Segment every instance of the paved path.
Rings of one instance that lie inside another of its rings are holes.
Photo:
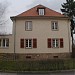
[[[52,73],[54,72],[50,73],[52,72],[48,73],[50,72],[46,73],[0,73],[0,75],[75,75],[75,71],[69,71],[71,72],[68,71],[66,72],[58,72]]]
[[[39,74],[33,73],[29,73],[31,74],[27,73],[28,74],[23,73],[19,74],[21,73],[17,74],[18,75],[75,75],[75,72],[73,71],[69,71],[71,72],[68,71],[66,72],[58,72],[52,73],[54,72],[50,73],[52,72],[48,73],[50,72],[46,73],[37,73]]]

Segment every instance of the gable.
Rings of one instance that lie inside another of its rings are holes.
[[[45,10],[45,15],[44,16],[59,17],[66,17],[60,13],[46,7],[42,5],[38,5],[34,7],[16,16],[17,17],[23,17],[27,16],[25,17],[30,16],[35,16],[36,17],[41,15],[38,15],[38,9],[40,8],[44,8]]]

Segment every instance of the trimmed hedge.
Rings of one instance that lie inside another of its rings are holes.
[[[24,71],[49,71],[62,70],[66,70],[75,69],[75,59],[70,59],[68,60],[47,60],[33,61],[0,61],[0,70],[3,71],[9,71],[7,72],[14,71],[21,71],[19,72]]]

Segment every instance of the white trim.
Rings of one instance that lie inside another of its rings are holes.
[[[25,30],[32,30],[32,21],[26,21],[25,26]]]
[[[25,46],[27,44],[27,47],[24,48],[32,48],[32,39],[25,39]],[[29,42],[31,41],[31,47],[29,47],[30,42],[29,44]],[[26,42],[27,40],[27,43]]]
[[[0,41],[1,39],[1,44],[0,48],[8,48],[10,46],[7,46],[7,40],[10,40],[7,38],[1,38]],[[4,39],[4,43],[3,41]],[[9,44],[9,41],[8,42]]]
[[[52,39],[52,47],[55,48],[59,48],[59,39],[54,39],[56,38]],[[58,47],[57,45],[58,43]],[[54,40],[54,41],[53,42],[53,40]]]
[[[45,9],[41,9],[40,7],[39,11],[39,15],[44,15],[45,14],[45,10],[44,12]]]
[[[52,30],[58,30],[58,22],[57,21],[53,21],[52,20],[51,25]]]

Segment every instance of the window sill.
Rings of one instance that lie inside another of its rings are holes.
[[[27,48],[27,47],[24,49],[33,49],[31,48]]]
[[[57,29],[52,29],[52,31],[60,31]]]
[[[0,47],[0,49],[8,49],[10,47]]]
[[[27,31],[33,31],[31,30],[24,30]]]
[[[60,47],[51,47],[54,49],[58,49]]]
[[[46,16],[44,15],[38,15],[41,16]]]

